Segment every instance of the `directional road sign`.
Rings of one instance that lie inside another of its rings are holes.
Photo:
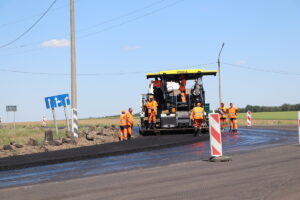
[[[53,96],[47,97],[45,97],[46,108],[48,109],[52,108],[51,109],[57,108],[55,107],[60,107],[70,105],[70,101],[69,94],[64,94],[60,95]]]
[[[16,112],[17,110],[17,106],[13,105],[7,105],[6,107],[6,111],[9,112]]]

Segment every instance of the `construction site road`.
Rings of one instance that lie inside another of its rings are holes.
[[[0,171],[0,189],[4,188],[45,183],[46,182],[59,182],[69,180],[67,179],[81,178],[85,177],[131,170],[142,168],[148,168],[173,164],[181,162],[185,162],[203,160],[210,158],[210,147],[209,140],[205,140],[205,137],[194,137],[190,135],[179,135],[167,136],[145,137],[145,140],[136,140],[137,143],[126,142],[122,143],[111,144],[95,147],[88,151],[84,148],[76,152],[80,154],[74,157],[85,155],[106,155],[105,153],[110,152],[108,155],[103,157],[66,162],[55,164],[11,170],[4,170]],[[293,131],[272,130],[248,128],[240,128],[238,134],[225,133],[222,137],[223,145],[223,152],[225,156],[229,156],[259,149],[292,144],[298,141],[298,134]],[[59,152],[50,155],[54,156],[57,155],[59,159],[64,158],[73,157],[73,154],[68,155],[63,152],[62,156]],[[181,142],[191,142],[195,139],[195,143],[178,146]],[[140,150],[140,152],[129,153],[125,150]],[[109,155],[109,154],[122,153],[119,155]],[[45,157],[44,160],[51,159],[51,157]],[[27,160],[31,163],[37,160]],[[145,151],[145,147],[151,148]],[[26,159],[34,158],[30,156]],[[4,164],[9,166],[9,162]],[[41,154],[45,156],[50,154]],[[98,151],[92,152],[93,149]],[[40,159],[41,155],[36,158]]]
[[[193,143],[209,139],[209,134],[204,134],[200,137],[195,137],[191,134],[183,134],[181,135],[163,135],[158,137],[154,136],[141,137],[134,139],[126,141],[109,143],[98,145],[82,147],[48,152],[39,153],[9,157],[0,158],[0,171],[44,165],[87,159],[97,158],[116,155],[119,155],[137,152],[146,151],[164,148]]]
[[[300,161],[300,146],[294,144],[292,145],[280,146],[232,155],[233,161],[224,163],[213,163],[205,161],[191,161],[150,168],[138,169],[127,171],[68,180],[60,182],[54,182],[44,183],[37,185],[13,187],[0,190],[0,199],[18,200],[23,199],[101,199],[147,200],[160,199],[166,200],[185,199],[226,199],[230,200],[261,199],[280,200],[285,199],[294,200],[299,199],[300,193],[300,175],[299,171]]]

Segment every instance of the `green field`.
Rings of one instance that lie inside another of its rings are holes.
[[[262,112],[252,113],[252,119],[255,120],[297,120],[297,111],[287,111],[285,112]],[[241,119],[246,119],[246,113],[238,113],[238,118]]]

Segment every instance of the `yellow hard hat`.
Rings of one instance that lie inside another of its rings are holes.
[[[127,111],[123,110],[120,112],[124,113]]]
[[[152,95],[150,96],[148,97],[150,98],[154,98],[154,96]]]

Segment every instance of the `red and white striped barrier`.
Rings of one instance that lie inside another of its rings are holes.
[[[42,127],[46,127],[47,125],[47,121],[45,116],[43,116],[42,121]]]
[[[218,157],[222,156],[222,140],[221,136],[220,119],[219,114],[212,113],[210,114],[209,115],[209,126],[210,138],[210,142],[211,156],[214,157]]]
[[[251,127],[252,123],[251,113],[249,110],[247,113],[247,127]]]
[[[300,111],[298,111],[298,134],[299,138],[298,136],[299,140],[299,145],[300,143]]]

